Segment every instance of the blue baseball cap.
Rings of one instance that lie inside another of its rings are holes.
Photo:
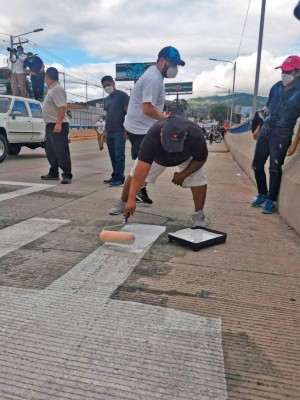
[[[177,49],[171,46],[169,46],[162,49],[161,49],[158,55],[158,58],[162,58],[161,57],[168,59],[177,65],[184,66],[185,64],[185,62],[180,58],[180,54]]]

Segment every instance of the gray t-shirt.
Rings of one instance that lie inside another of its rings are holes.
[[[149,67],[136,83],[133,89],[130,99],[127,113],[124,124],[126,130],[131,133],[139,135],[145,135],[149,129],[156,121],[155,119],[149,117],[143,112],[142,107],[143,103],[150,103],[162,113],[165,101],[165,92],[164,88],[163,77],[156,65]]]
[[[60,107],[67,107],[67,102],[66,93],[64,89],[60,86],[59,82],[55,82],[48,90],[42,106],[42,115],[45,123],[57,123],[58,109]],[[67,118],[66,113],[62,122],[69,122]]]

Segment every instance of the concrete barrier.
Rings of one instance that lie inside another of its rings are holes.
[[[97,136],[95,130],[96,129],[77,129],[71,128],[70,131],[70,137],[71,139],[78,138],[95,138],[95,140]]]
[[[277,203],[278,210],[285,221],[300,235],[300,214],[299,210],[300,192],[300,144],[295,154],[290,157],[286,157],[285,162],[280,190]],[[225,136],[225,140],[229,150],[234,158],[256,186],[256,184],[253,171],[251,167],[256,142],[253,140],[251,131],[237,134],[227,133]],[[295,128],[295,134],[300,124],[300,118]],[[266,168],[267,180],[268,178],[268,164],[266,164]]]

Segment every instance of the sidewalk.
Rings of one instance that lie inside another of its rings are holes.
[[[144,244],[138,251],[119,250],[99,242],[98,233],[104,226],[122,223],[122,217],[107,215],[111,204],[120,194],[120,189],[108,187],[101,182],[109,176],[110,167],[107,149],[101,152],[92,141],[71,143],[74,178],[72,185],[58,185],[41,192],[1,203],[1,225],[9,227],[9,219],[26,220],[30,218],[59,219],[61,226],[55,231],[0,259],[0,335],[1,339],[0,364],[0,398],[4,400],[54,399],[141,400],[227,400],[298,400],[300,396],[299,292],[300,272],[300,239],[283,221],[279,214],[265,215],[249,205],[256,192],[254,186],[225,149],[223,143],[209,146],[210,153],[206,168],[209,183],[205,211],[211,222],[210,228],[228,233],[226,244],[203,249],[199,253],[169,242],[166,234],[189,226],[188,220],[194,208],[190,192],[171,184],[172,170],[165,171],[154,186],[149,184],[149,193],[154,202],[153,206],[139,205],[129,224],[147,224],[138,236]],[[30,169],[26,170],[26,154],[15,164],[3,163],[4,175],[13,182],[22,167],[25,182],[33,182],[32,172],[46,167],[46,159],[37,157]],[[132,164],[127,147],[127,170]]]

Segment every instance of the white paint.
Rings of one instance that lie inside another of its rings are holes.
[[[0,202],[3,201],[17,197],[44,190],[57,185],[42,184],[28,183],[9,181],[0,181],[0,184],[4,185],[21,186],[25,187],[25,188],[18,190],[13,191],[6,193],[0,195]]]
[[[51,232],[57,229],[61,226],[71,221],[66,220],[54,219],[48,219],[35,217],[17,224],[5,228],[0,231],[0,257],[1,257]]]
[[[103,245],[104,248],[108,248],[116,250],[121,250],[130,252],[135,253],[141,253],[145,248],[150,247],[153,242],[165,231],[166,227],[162,226],[155,225],[139,224],[128,224],[123,227],[120,231],[129,232],[133,233],[135,235],[135,239],[134,243],[129,245],[125,244],[109,243],[108,242]]]

